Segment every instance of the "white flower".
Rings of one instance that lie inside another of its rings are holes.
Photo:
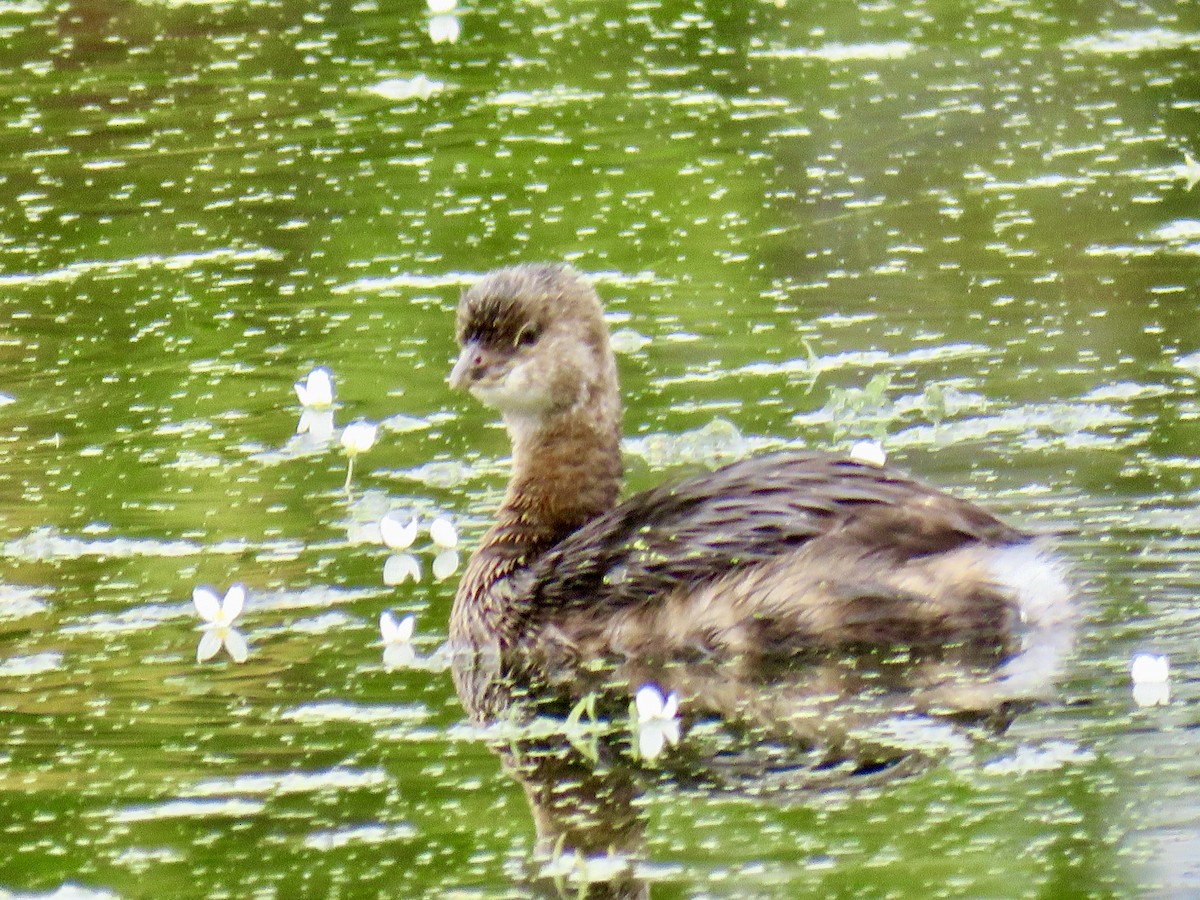
[[[411,614],[398,621],[388,610],[380,615],[380,625],[383,647],[383,660],[385,668],[390,670],[412,666],[416,659],[415,650],[411,642],[415,626],[415,616]]]
[[[439,581],[445,580],[456,572],[460,563],[460,558],[457,550],[452,548],[446,548],[437,553],[432,564],[432,572],[435,579]]]
[[[358,420],[346,426],[342,433],[341,440],[342,447],[347,454],[352,457],[367,451],[374,445],[378,432],[378,426],[374,423],[363,420]]]
[[[344,488],[349,491],[352,478],[355,458],[368,450],[374,445],[378,431],[378,426],[374,423],[363,420],[358,420],[346,426],[342,433],[341,440],[342,447],[348,458],[348,465]]]
[[[1130,667],[1133,700],[1142,707],[1165,705],[1170,701],[1169,660],[1167,656],[1148,653],[1138,653],[1133,657]]]
[[[427,0],[427,4],[430,11],[435,14],[440,14],[449,13],[457,7],[457,0]]]
[[[410,578],[415,582],[419,582],[422,576],[421,565],[417,557],[410,553],[403,553],[390,555],[385,562],[383,570],[383,581],[385,585],[392,586],[402,584]]]
[[[243,663],[248,659],[249,648],[245,638],[238,629],[230,627],[213,626],[205,629],[197,648],[196,660],[201,663],[214,658],[224,646],[234,663]]]
[[[309,372],[305,381],[295,383],[294,387],[301,405],[307,408],[321,409],[330,407],[333,403],[333,383],[331,371],[324,367],[319,367]]]
[[[214,657],[224,647],[235,662],[240,663],[247,659],[249,650],[245,637],[232,625],[244,607],[246,592],[244,585],[234,584],[228,590],[223,600],[210,588],[202,586],[193,590],[193,603],[204,623],[204,632],[197,647],[197,662],[204,662]]]
[[[398,78],[384,79],[366,90],[390,101],[403,101],[413,99],[419,99],[426,100],[445,89],[445,82],[432,80],[423,74],[419,74],[410,79]]]
[[[458,536],[455,526],[447,517],[439,516],[434,519],[430,526],[430,536],[436,546],[445,549],[452,549],[458,546]]]
[[[874,440],[865,439],[854,442],[849,452],[849,458],[856,461],[879,467],[883,466],[886,462],[886,455],[881,443]]]
[[[461,25],[458,17],[450,14],[435,15],[430,18],[428,24],[428,33],[433,43],[456,43],[461,33]]]
[[[384,646],[404,644],[410,643],[415,629],[415,615],[410,614],[398,621],[389,610],[380,615],[380,625],[381,635]]]
[[[1185,190],[1190,191],[1200,182],[1200,162],[1198,162],[1186,151],[1184,151],[1184,163],[1176,164],[1175,169],[1177,178],[1184,180],[1186,184]]]
[[[227,591],[222,601],[214,590],[206,586],[196,587],[193,592],[193,603],[202,620],[209,626],[222,627],[230,627],[243,610],[246,596],[246,590],[243,584],[235,583]]]
[[[1169,660],[1167,656],[1148,653],[1138,653],[1133,657],[1130,667],[1131,678],[1134,683],[1166,683],[1169,679]]]
[[[638,753],[643,759],[652,760],[661,754],[666,745],[676,745],[680,738],[680,723],[678,717],[678,697],[673,692],[664,698],[658,687],[652,684],[645,684],[636,692],[636,697]]]
[[[312,444],[319,446],[327,444],[332,440],[335,428],[334,421],[334,411],[330,409],[316,409],[305,407],[302,412],[297,425],[296,434],[301,435],[309,434]]]
[[[390,549],[397,550],[404,550],[410,547],[414,542],[418,532],[419,524],[418,520],[414,515],[405,525],[397,512],[388,512],[382,518],[379,523],[380,534],[384,544]]]

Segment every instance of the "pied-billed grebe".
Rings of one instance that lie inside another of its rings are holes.
[[[600,301],[590,284],[565,265],[525,265],[493,271],[464,293],[456,312],[460,353],[449,382],[501,412],[513,446],[512,475],[494,524],[471,559],[455,597],[451,618],[451,642],[504,649],[540,647],[553,654],[783,653],[816,646],[915,644],[983,639],[1007,649],[1022,627],[1061,620],[1066,588],[1056,564],[1027,533],[1009,526],[984,509],[921,484],[891,469],[820,453],[788,451],[757,456],[617,502],[621,478],[620,403],[615,362]]]

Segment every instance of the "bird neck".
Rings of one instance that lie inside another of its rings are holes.
[[[512,474],[495,522],[472,557],[458,589],[451,616],[451,642],[479,646],[497,641],[502,648],[511,647],[516,638],[515,625],[532,599],[527,586],[520,584],[520,574],[534,564],[543,554],[586,523],[613,508],[619,492],[622,474],[620,443],[620,407],[615,384],[609,391],[593,391],[565,411],[539,418],[510,415],[504,418],[513,446]]]

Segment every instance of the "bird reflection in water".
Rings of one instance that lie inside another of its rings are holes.
[[[537,849],[522,889],[539,896],[649,897],[651,876],[646,861],[643,794],[668,785],[705,795],[736,795],[771,804],[801,805],[830,790],[851,791],[914,775],[949,759],[969,764],[978,745],[1003,732],[1020,711],[1048,698],[1072,645],[1072,629],[1066,625],[1044,632],[1017,649],[967,641],[946,647],[819,650],[783,658],[696,659],[663,661],[612,659],[607,664],[550,662],[479,647],[455,653],[453,671],[456,688],[472,721],[487,732],[506,773],[523,787],[536,829]],[[682,736],[651,760],[640,754],[632,697],[647,683],[678,697]],[[572,724],[585,705],[584,727]]]

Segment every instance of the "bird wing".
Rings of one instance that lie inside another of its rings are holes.
[[[833,534],[873,555],[898,562],[953,549],[970,542],[1011,543],[1026,536],[976,505],[955,498],[892,470],[825,454],[785,451],[736,462],[719,470],[639,493],[570,535],[541,557],[530,572],[532,598],[527,613],[604,605],[611,609],[647,602],[681,587],[698,585],[771,560],[818,537]]]

